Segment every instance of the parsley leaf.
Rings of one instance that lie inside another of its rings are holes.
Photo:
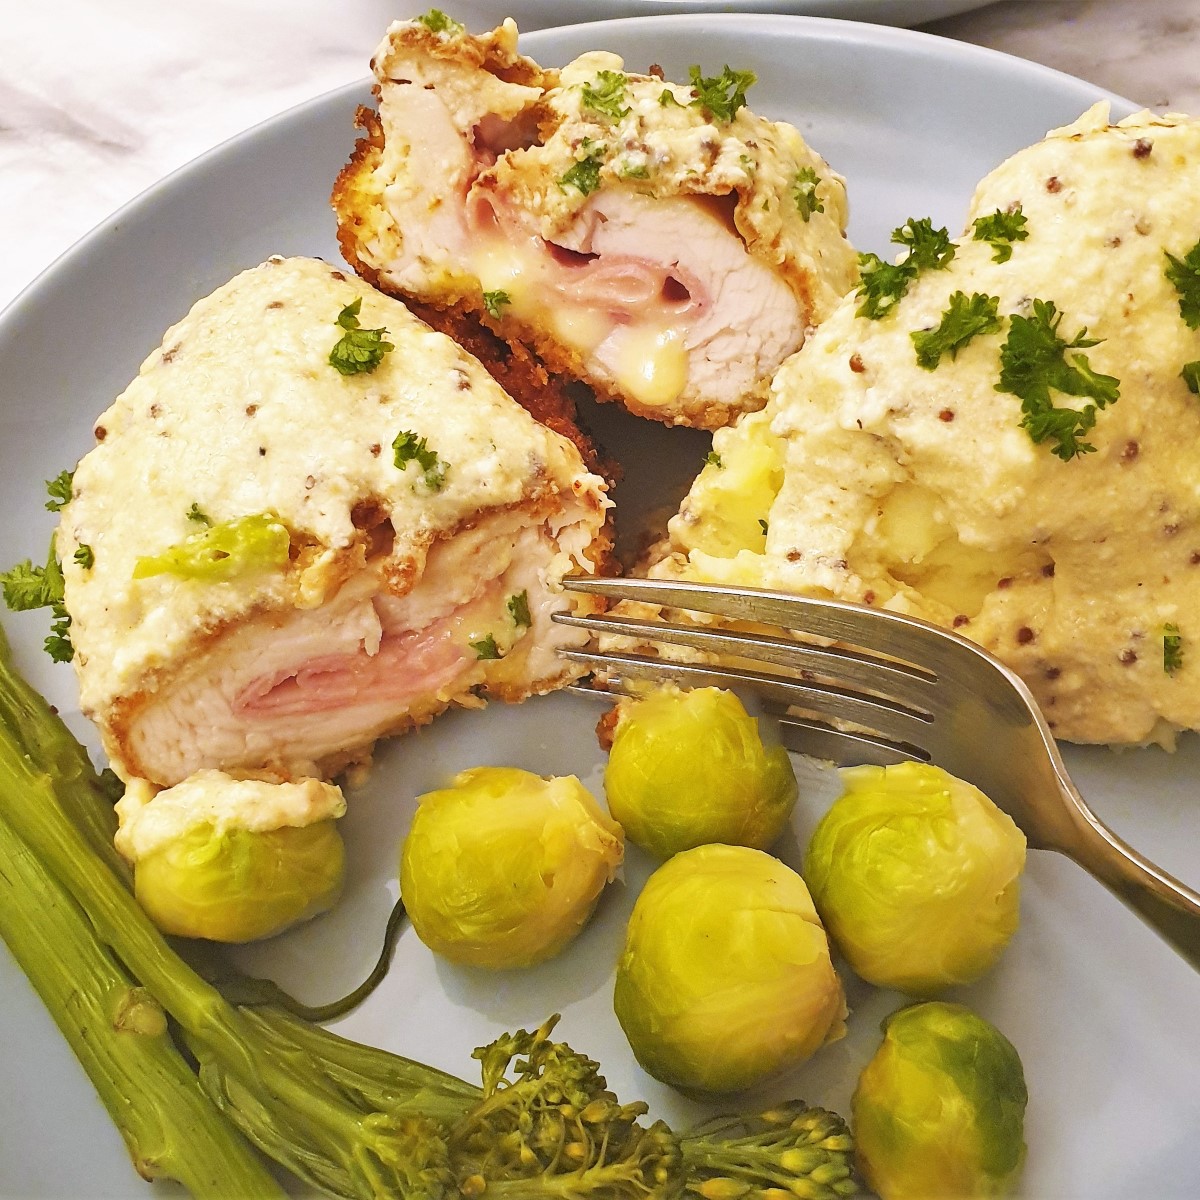
[[[443,11],[432,7],[426,14],[415,18],[416,22],[423,25],[432,32],[436,33],[461,34],[466,30],[464,25],[450,17]]]
[[[445,478],[449,465],[439,458],[438,454],[428,447],[426,437],[418,438],[416,434],[410,431],[400,431],[393,442],[394,464],[398,469],[405,470],[410,462],[415,462],[423,471],[425,484],[432,491],[438,491],[444,486]]]
[[[1200,360],[1195,360],[1185,364],[1181,370],[1180,375],[1190,391],[1194,394],[1200,395]]]
[[[7,572],[0,572],[0,584],[7,607],[13,611],[28,611],[49,606],[54,618],[49,636],[45,639],[44,648],[54,662],[67,662],[74,656],[68,632],[71,620],[64,607],[64,583],[61,568],[56,555],[53,536],[45,567],[34,566],[30,560],[19,563]]]
[[[763,519],[758,519],[758,523],[765,538],[769,531],[769,525],[767,520]]]
[[[94,553],[90,545],[81,543],[76,550],[73,557],[75,562],[85,569],[91,569],[94,565],[95,558]]]
[[[727,122],[732,121],[737,111],[746,104],[746,90],[756,82],[758,76],[752,71],[734,71],[726,64],[718,77],[703,77],[699,65],[689,67],[689,77],[695,96],[690,106],[700,108],[715,118]]]
[[[46,501],[45,506],[47,510],[55,512],[60,511],[65,504],[71,500],[74,471],[63,470],[59,475],[45,484],[50,499]]]
[[[582,106],[614,119],[619,119],[625,116],[631,111],[629,107],[623,104],[627,80],[625,74],[617,71],[600,70],[593,83],[585,83],[582,87]]]
[[[1096,448],[1079,438],[1094,426],[1098,410],[1119,399],[1119,379],[1092,371],[1086,355],[1074,353],[1068,363],[1066,351],[1100,344],[1098,339],[1088,338],[1084,328],[1068,343],[1057,333],[1063,316],[1051,301],[1033,300],[1033,317],[1011,316],[1009,333],[1000,353],[1001,376],[995,390],[1019,396],[1023,415],[1021,424],[1035,444],[1054,440],[1053,453],[1064,461]],[[1080,408],[1056,408],[1051,398],[1051,390],[1095,401]]]
[[[1012,257],[1012,243],[1028,239],[1027,221],[1019,205],[1011,213],[998,209],[993,214],[976,219],[973,223],[973,240],[989,242],[993,249],[993,262],[999,263],[1007,261]]]
[[[890,312],[907,291],[911,283],[923,269],[943,269],[956,254],[946,229],[934,230],[930,218],[910,219],[892,232],[890,241],[908,248],[908,255],[899,263],[889,263],[873,253],[859,254],[860,281],[856,293],[864,301],[856,311],[856,315],[878,320]]]
[[[909,252],[903,263],[917,272],[925,268],[934,269],[944,269],[954,257],[956,248],[950,239],[946,228],[934,229],[930,217],[917,220],[909,219],[906,223],[893,231],[890,241],[909,248]]]
[[[507,608],[515,624],[519,627],[531,627],[532,621],[529,605],[527,589],[517,594],[508,597]]]
[[[659,105],[663,107],[685,107],[676,97],[670,88],[664,88],[659,97]]]
[[[486,312],[494,319],[499,319],[503,308],[511,304],[511,298],[508,292],[503,290],[483,291],[482,298]]]
[[[1168,675],[1173,675],[1183,666],[1183,639],[1176,624],[1170,623],[1163,626],[1163,669]]]
[[[187,520],[199,524],[210,527],[212,523],[211,519],[200,509],[197,502],[193,502],[186,515]]]
[[[723,462],[719,453],[715,451],[710,451],[705,458],[705,464],[719,468],[723,467]]]
[[[959,290],[949,297],[949,304],[936,328],[911,333],[918,364],[929,371],[936,369],[942,356],[948,353],[953,360],[960,350],[979,334],[998,332],[1003,324],[998,314],[999,298],[975,292],[969,297]]]
[[[345,376],[374,371],[386,353],[395,349],[394,344],[383,340],[383,335],[388,331],[384,328],[372,329],[360,328],[358,317],[363,298],[359,297],[341,311],[337,318],[337,325],[346,331],[330,352],[328,363]]]
[[[588,195],[600,186],[600,174],[605,148],[601,146],[588,152],[586,157],[576,162],[557,182],[564,191],[568,185],[574,187],[583,195]],[[582,148],[588,150],[593,143],[585,140]]]
[[[798,210],[806,224],[813,213],[825,212],[823,203],[816,190],[821,178],[812,167],[804,167],[798,171],[792,186],[792,193]]]
[[[501,658],[501,653],[496,643],[494,635],[489,633],[483,639],[468,643],[476,652],[477,658],[481,660],[493,660]]]
[[[1179,308],[1181,317],[1192,330],[1200,328],[1200,241],[1181,259],[1168,252],[1164,252],[1168,261],[1165,271],[1166,276],[1179,294]]]

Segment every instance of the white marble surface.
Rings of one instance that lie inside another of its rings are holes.
[[[371,51],[390,18],[410,10],[392,0],[109,0],[58,0],[52,5],[5,4],[0,15],[0,226],[4,231],[0,270],[0,308],[91,227],[156,180],[227,137],[304,99],[364,76]],[[1192,70],[1200,40],[1200,0],[1008,0],[926,25],[931,32],[996,48],[1076,74],[1148,106],[1200,113],[1200,77]],[[584,0],[518,0],[523,26],[563,23],[594,7]],[[465,0],[447,6],[475,27],[505,11],[504,0]]]

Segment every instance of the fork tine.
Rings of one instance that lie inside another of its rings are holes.
[[[781,739],[788,749],[820,760],[830,761],[839,765],[871,765],[888,766],[914,759],[924,762],[931,762],[931,755],[922,747],[909,743],[891,740],[875,734],[838,729],[821,721],[796,716],[783,712],[772,711],[771,715],[776,719]]]
[[[855,693],[821,681],[795,681],[731,667],[673,661],[631,654],[611,654],[571,649],[560,652],[570,660],[604,672],[609,686],[623,692],[632,690],[625,677],[631,675],[636,680],[673,683],[685,687],[710,686],[748,690],[778,705],[818,711],[824,717],[849,723],[891,743],[919,746],[923,732],[927,730],[930,718],[882,697]]]
[[[632,577],[615,578],[575,575],[563,578],[563,586],[571,590],[602,596],[615,601],[626,600],[703,612],[762,625],[770,624],[847,644],[911,664],[920,663],[928,649],[928,629],[920,622],[912,622],[902,615],[879,609],[865,609],[843,602],[762,590],[680,580],[661,580]],[[803,612],[803,625],[797,622],[797,612]]]

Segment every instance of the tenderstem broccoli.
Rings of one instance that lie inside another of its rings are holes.
[[[661,1122],[644,1124],[645,1104],[621,1104],[590,1059],[551,1039],[555,1017],[532,1032],[508,1034],[475,1052],[482,1070],[482,1088],[389,1052],[350,1042],[274,1003],[234,1003],[183,960],[143,913],[130,891],[128,874],[111,848],[112,798],[58,715],[18,676],[0,629],[0,932],[77,1052],[145,1173],[178,1179],[197,1196],[277,1197],[278,1185],[246,1143],[308,1184],[339,1198],[422,1200],[481,1197],[497,1200],[683,1200],[770,1200],[796,1196],[820,1199],[851,1194],[850,1139],[840,1119],[798,1106],[677,1135]]]

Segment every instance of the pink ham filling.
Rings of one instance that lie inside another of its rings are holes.
[[[454,613],[425,629],[384,635],[375,654],[368,654],[364,648],[355,654],[315,657],[293,669],[285,669],[256,679],[235,697],[231,710],[239,717],[250,720],[275,716],[315,714],[352,706],[369,697],[372,703],[385,702],[403,703],[435,692],[453,680],[471,656],[467,648],[455,639]]]

